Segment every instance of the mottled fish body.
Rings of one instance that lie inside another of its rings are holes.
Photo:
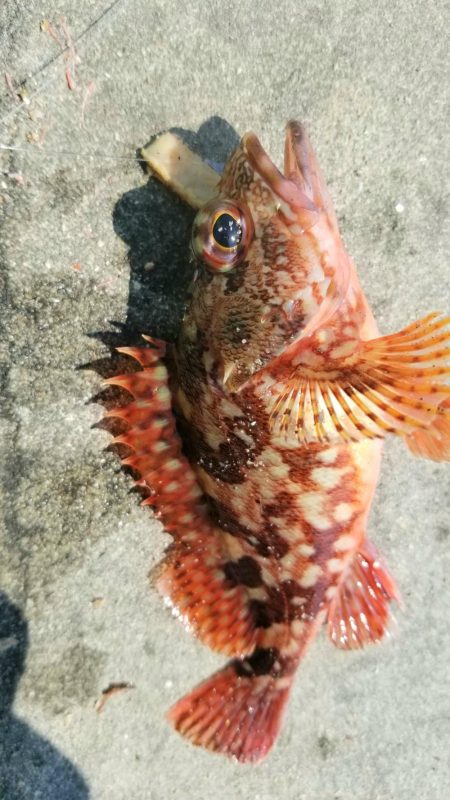
[[[144,153],[156,174],[197,209],[192,238],[197,267],[189,303],[175,347],[148,338],[148,347],[123,349],[141,363],[142,371],[110,380],[128,390],[135,398],[130,405],[109,412],[129,422],[129,432],[115,439],[133,450],[125,462],[137,471],[150,494],[144,502],[155,506],[174,542],[157,578],[160,591],[198,638],[232,661],[171,708],[169,719],[190,741],[247,762],[263,759],[277,737],[297,666],[310,642],[324,622],[333,644],[348,650],[382,639],[389,622],[389,603],[399,596],[394,582],[367,536],[367,520],[378,476],[382,443],[388,433],[400,435],[413,453],[440,461],[450,459],[450,389],[444,382],[450,373],[449,320],[433,313],[394,335],[381,337],[352,263],[341,240],[333,207],[313,152],[302,126],[293,122],[287,126],[284,176],[276,169],[254,135],[247,133],[219,176],[171,135],[162,136]]]

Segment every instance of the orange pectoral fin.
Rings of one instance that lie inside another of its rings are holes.
[[[400,596],[395,582],[385,566],[381,561],[374,546],[366,540],[355,556],[341,585],[329,608],[327,629],[329,637],[335,646],[342,649],[356,649],[378,641],[385,635],[390,617],[389,603],[393,600],[400,602]]]
[[[299,357],[297,361],[298,366],[283,383],[271,387],[275,399],[270,413],[275,434],[296,435],[302,443],[317,441],[356,441],[366,438],[383,438],[389,433],[408,437],[407,442],[413,452],[431,457],[432,452],[448,453],[450,417],[450,387],[441,381],[450,375],[450,317],[442,318],[433,313],[395,334],[359,343],[351,355],[328,362],[326,369],[314,370],[309,364],[303,365]]]
[[[405,437],[405,442],[413,454],[422,457],[437,461],[450,461],[450,418],[449,414],[450,406],[450,398],[447,398],[437,410],[436,416],[428,429],[420,429]]]

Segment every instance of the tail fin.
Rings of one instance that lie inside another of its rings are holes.
[[[292,678],[274,678],[268,674],[246,676],[243,667],[244,662],[233,661],[198,686],[174,705],[168,713],[168,720],[178,732],[194,744],[234,758],[238,761],[256,763],[264,758],[276,740],[281,727]]]

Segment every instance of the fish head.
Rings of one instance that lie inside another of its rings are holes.
[[[194,222],[192,240],[194,253],[200,265],[192,298],[190,318],[201,333],[224,388],[233,392],[238,391],[257,373],[301,337],[307,336],[331,316],[345,297],[349,276],[348,259],[339,236],[335,214],[314,154],[303,127],[298,123],[292,122],[287,125],[284,175],[276,168],[253,133],[247,133],[226,164],[218,188],[218,195],[199,211]]]

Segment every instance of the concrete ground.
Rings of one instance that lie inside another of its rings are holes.
[[[20,148],[0,154],[2,400],[0,430],[3,524],[0,535],[0,794],[1,800],[186,800],[272,800],[446,800],[450,795],[450,580],[449,471],[446,466],[412,459],[400,442],[388,442],[370,528],[400,584],[406,608],[397,612],[397,631],[383,645],[358,653],[339,653],[321,636],[300,669],[285,727],[274,753],[260,767],[239,766],[189,746],[168,727],[163,715],[171,703],[223,662],[188,636],[164,607],[146,575],[159,559],[169,539],[138,500],[108,445],[109,435],[95,425],[103,411],[92,399],[111,367],[110,347],[135,340],[139,331],[174,337],[188,277],[185,260],[191,213],[141,172],[133,153],[156,133],[176,126],[206,156],[222,161],[240,134],[252,127],[275,158],[281,159],[284,122],[294,116],[307,122],[333,195],[344,234],[383,332],[393,331],[433,309],[450,311],[448,198],[449,130],[448,53],[449,8],[446,2],[343,0],[339,2],[176,0],[53,0],[47,3],[4,0],[0,7],[0,71],[11,79],[0,86],[0,143]],[[134,686],[110,697],[100,713],[95,706],[108,686],[119,681]],[[52,33],[67,41],[60,18],[64,17],[76,47],[62,55]]]

